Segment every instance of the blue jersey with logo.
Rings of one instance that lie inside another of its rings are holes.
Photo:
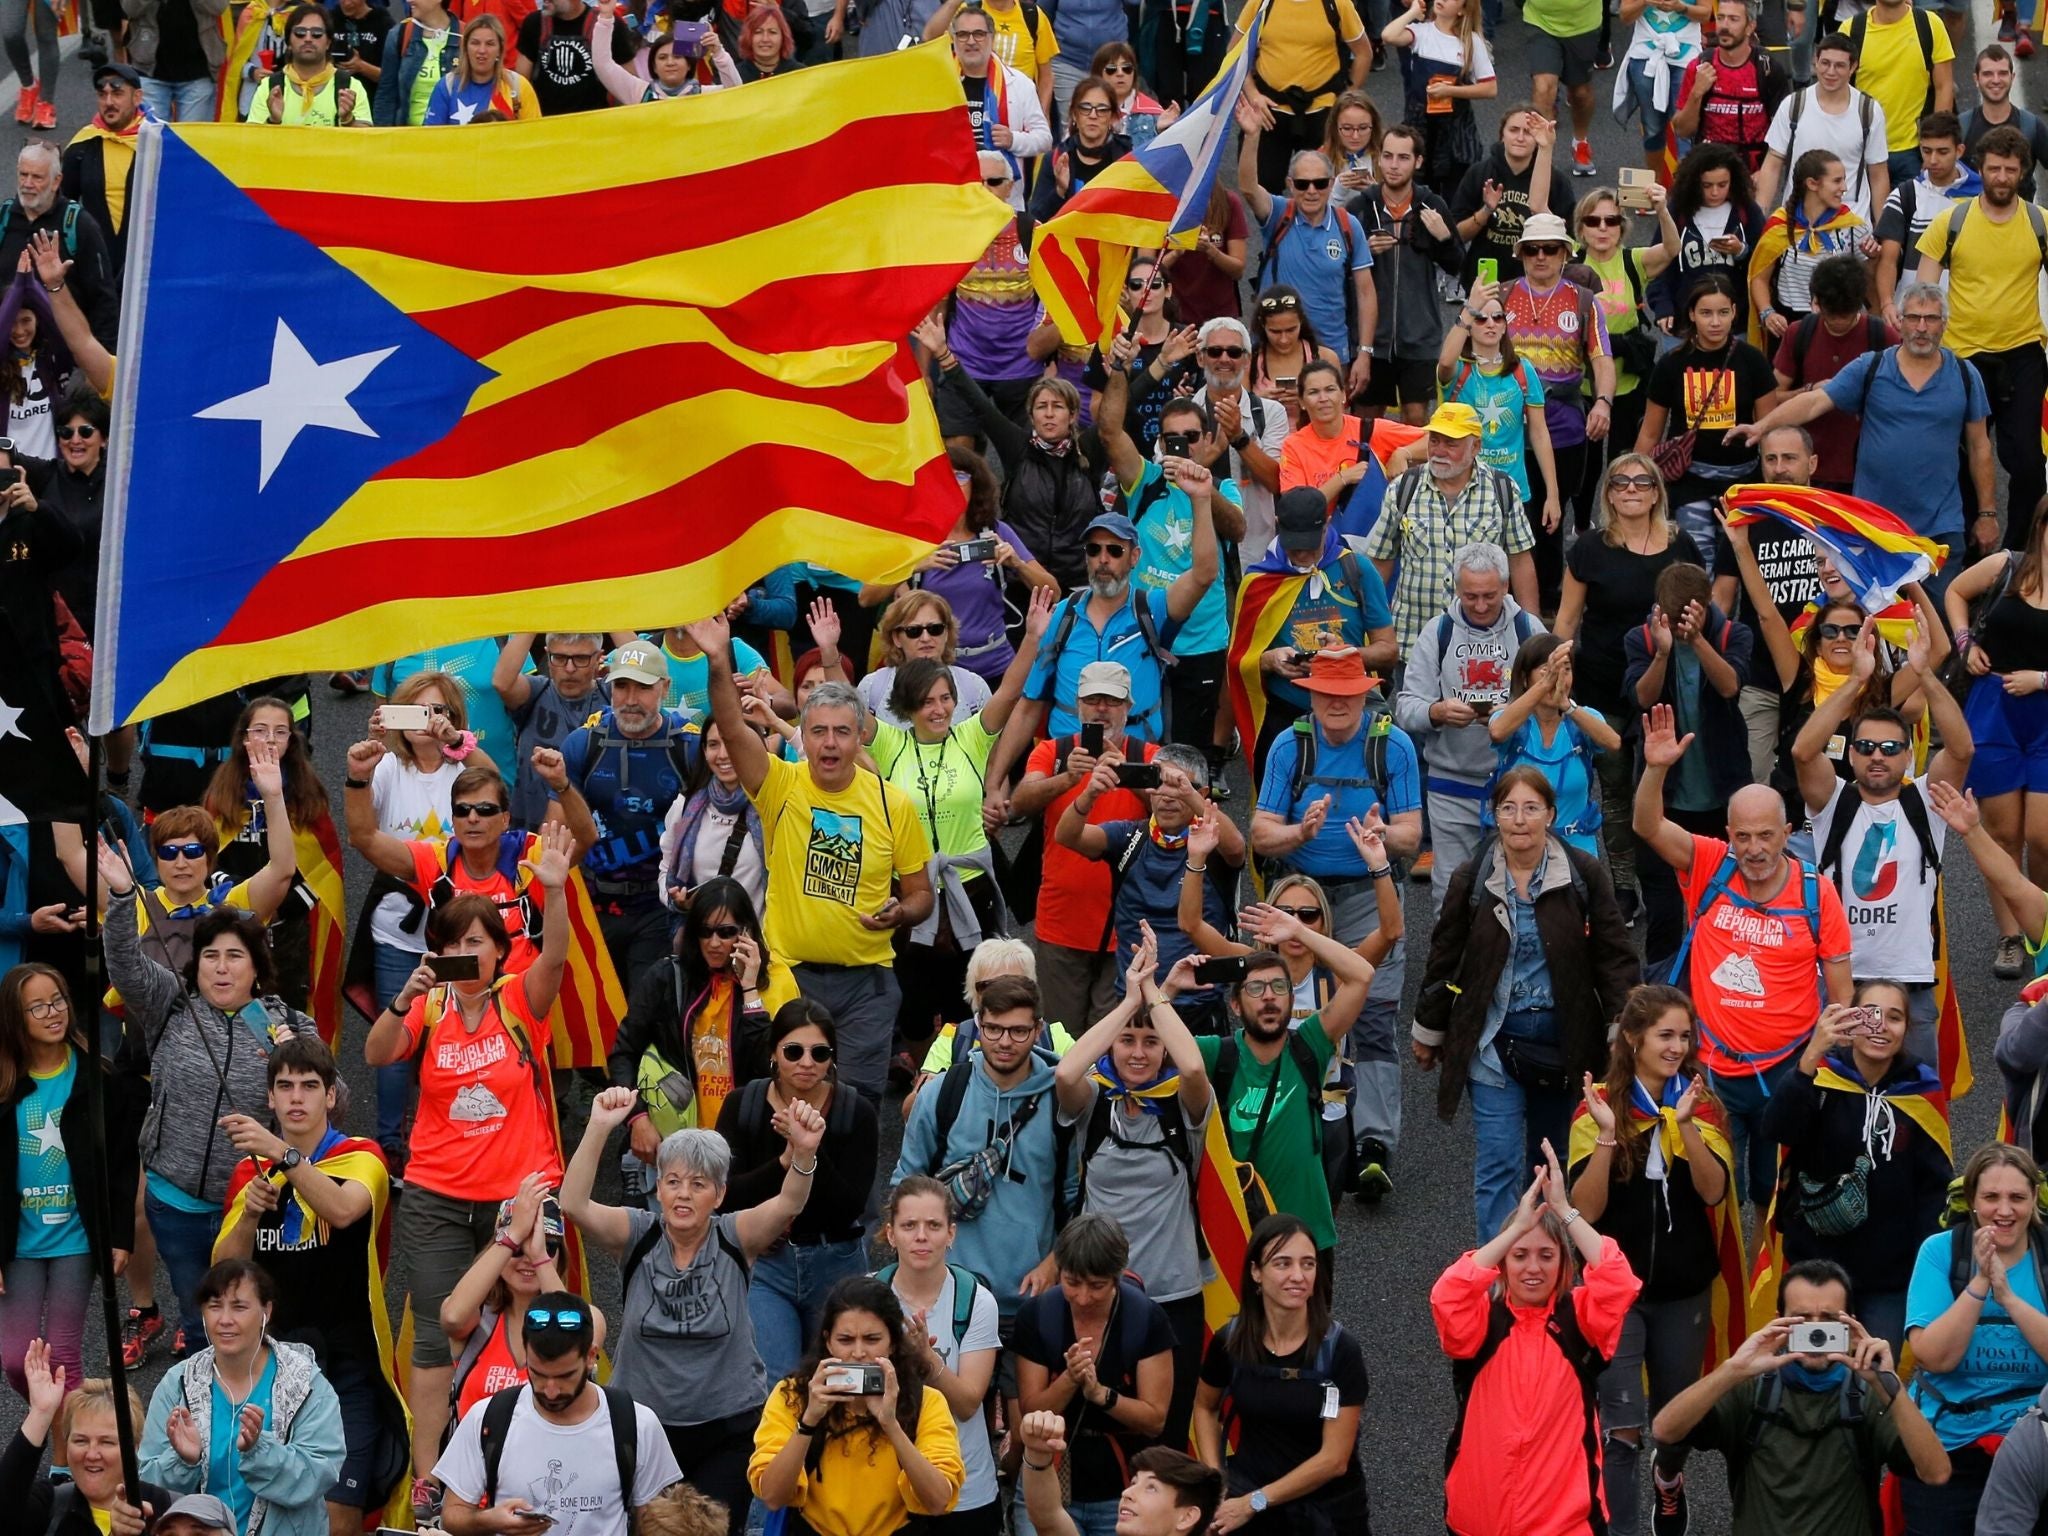
[[[630,741],[618,732],[612,709],[606,708],[593,722],[572,732],[562,747],[571,782],[579,786],[596,822],[600,839],[583,860],[582,869],[600,906],[622,900],[643,904],[657,900],[662,825],[672,804],[682,796],[699,751],[699,729],[674,711],[662,711],[662,725],[648,737]]]
[[[68,1156],[61,1134],[61,1120],[76,1077],[77,1057],[73,1051],[59,1071],[49,1076],[28,1074],[29,1091],[17,1102],[15,1117],[20,1203],[16,1254],[23,1258],[46,1259],[87,1253],[89,1249]]]

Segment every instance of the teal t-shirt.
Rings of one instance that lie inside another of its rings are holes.
[[[1194,512],[1186,493],[1170,486],[1163,495],[1146,489],[1164,479],[1164,469],[1155,461],[1147,461],[1136,484],[1126,489],[1127,503],[1134,509],[1143,508],[1143,515],[1137,519],[1140,553],[1132,578],[1134,587],[1165,592],[1181,574],[1191,570]],[[1223,652],[1228,643],[1230,624],[1223,581],[1213,582],[1169,645],[1175,656],[1192,656]],[[1226,478],[1218,481],[1214,494],[1236,505],[1242,505],[1236,482]]]
[[[455,677],[463,686],[469,728],[510,786],[516,786],[520,767],[515,748],[517,733],[510,715],[490,682],[503,648],[497,639],[484,638],[414,653],[373,669],[370,691],[380,698],[389,698],[394,686],[418,672],[437,670]]]
[[[1533,499],[1526,466],[1526,413],[1528,406],[1542,407],[1545,399],[1541,380],[1533,367],[1520,359],[1513,371],[1490,371],[1470,362],[1460,363],[1447,399],[1471,405],[1482,420],[1481,463],[1509,475],[1514,480],[1525,502]]]
[[[16,1251],[21,1258],[46,1259],[83,1254],[90,1251],[68,1156],[61,1134],[61,1120],[76,1077],[77,1054],[68,1052],[63,1068],[48,1076],[29,1073],[29,1090],[16,1106],[20,1214]]]
[[[241,1475],[241,1455],[236,1446],[239,1428],[239,1405],[229,1398],[217,1378],[211,1386],[212,1400],[208,1473],[205,1484],[206,1491],[223,1499],[235,1518],[235,1530],[246,1530],[255,1496]],[[272,1350],[256,1385],[246,1402],[263,1408],[266,1427],[273,1421],[272,1400],[276,1375],[276,1353]]]
[[[1912,1383],[1913,1399],[1932,1425],[1945,1448],[1953,1451],[1987,1434],[2002,1434],[2011,1428],[2048,1383],[2048,1361],[2038,1356],[2002,1306],[1993,1298],[1983,1302],[1978,1323],[1957,1369],[1936,1373],[1921,1365]],[[1955,1302],[1949,1274],[1954,1234],[1944,1229],[1926,1238],[1919,1248],[1907,1295],[1906,1325],[1909,1331],[1932,1324]],[[2020,1262],[2008,1271],[2013,1293],[2038,1310],[2045,1309],[2040,1281],[2032,1262]],[[1935,1395],[1950,1405],[1994,1395],[2006,1400],[1970,1410],[1941,1406]]]
[[[684,711],[691,719],[701,723],[709,721],[708,658],[702,653],[687,659],[677,656],[663,644],[662,655],[670,675],[670,687],[665,706]],[[744,641],[735,637],[731,641],[735,676],[744,678],[768,666],[761,654]]]

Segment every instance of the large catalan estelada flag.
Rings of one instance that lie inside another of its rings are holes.
[[[710,613],[770,569],[801,557],[860,580],[892,580],[948,531],[962,503],[907,336],[1012,215],[982,186],[956,69],[942,43],[709,95],[555,119],[464,128],[280,132],[217,124],[146,127],[135,174],[106,517],[93,723],[101,731],[279,672],[353,666],[507,630],[649,628]]]
[[[1107,346],[1115,328],[1124,280],[1134,251],[1173,246],[1192,248],[1205,215],[1239,95],[1251,73],[1264,9],[1255,13],[1250,30],[1229,50],[1215,79],[1179,119],[1150,142],[1102,171],[1033,234],[1031,254],[1031,282],[1067,344]]]
[[[1860,603],[1873,613],[1893,605],[1903,587],[1939,572],[1948,556],[1947,547],[1919,535],[1887,508],[1852,495],[1799,486],[1761,483],[1737,486],[1726,499],[1731,526],[1742,526],[1767,516],[1804,533],[1827,552]]]

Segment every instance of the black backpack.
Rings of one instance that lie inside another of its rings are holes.
[[[1820,323],[1820,317],[1816,311],[1803,317],[1794,329],[1791,357],[1794,366],[1793,387],[1801,387],[1809,382],[1805,371],[1806,359]],[[1886,348],[1884,322],[1878,317],[1865,315],[1865,353],[1881,355]],[[1870,376],[1866,376],[1862,398],[1866,402],[1871,381],[1875,371],[1874,366]]]
[[[1610,1361],[1585,1338],[1576,1320],[1573,1291],[1566,1291],[1555,1299],[1544,1332],[1562,1354],[1579,1381],[1584,1428],[1581,1439],[1587,1471],[1588,1525],[1595,1536],[1606,1536],[1608,1528],[1603,1511],[1598,1417],[1596,1411],[1598,1379]],[[1514,1320],[1506,1299],[1496,1294],[1490,1304],[1487,1332],[1479,1350],[1471,1358],[1451,1361],[1457,1407],[1456,1418],[1446,1444],[1445,1469],[1447,1475],[1456,1461],[1471,1394],[1482,1371],[1510,1335]]]
[[[625,1390],[611,1386],[599,1386],[608,1408],[621,1495],[629,1536],[636,1536],[639,1525],[633,1494],[638,1464],[636,1402]],[[495,1501],[505,1438],[520,1394],[529,1389],[522,1385],[504,1388],[487,1401],[482,1420],[480,1440],[484,1469],[484,1486],[479,1508],[490,1507]],[[661,1230],[658,1222],[652,1230],[657,1236]]]
[[[621,1265],[620,1289],[623,1298],[635,1275],[664,1235],[663,1223],[657,1218],[627,1253]],[[711,1231],[720,1248],[738,1265],[744,1277],[751,1278],[751,1261],[714,1218]]]
[[[1209,1075],[1216,1102],[1216,1114],[1227,1114],[1241,1058],[1238,1035],[1234,1031],[1220,1040],[1214,1065]],[[1312,1098],[1320,1093],[1325,1069],[1317,1064],[1313,1051],[1296,1028],[1286,1034],[1286,1051]],[[1266,1127],[1266,1112],[1270,1111],[1273,1095],[1269,1091],[1266,1104],[1242,1161],[1255,1167]],[[1321,1118],[1319,1112],[1311,1122],[1308,1154],[1314,1164],[1320,1167],[1323,1154]],[[1277,1085],[1278,1062],[1276,1058],[1273,1083]]]
[[[1923,66],[1927,73],[1928,83],[1920,113],[1924,115],[1935,111],[1934,54],[1933,20],[1930,13],[1916,8],[1911,14]],[[1859,60],[1862,56],[1868,29],[1868,12],[1863,12],[1854,17],[1847,30],[1852,49]],[[1837,30],[1834,0],[1826,0],[1823,8],[1820,36]],[[1759,51],[1759,59],[1768,57]]]
[[[1130,605],[1140,634],[1151,656],[1164,672],[1179,663],[1142,592],[1132,589]],[[1082,606],[1090,599],[1090,588],[1080,587],[1069,593],[1061,606],[1061,618],[1039,654],[1052,675],[1056,676],[1058,658],[1076,626]],[[1126,731],[1148,727],[1154,714],[1159,716],[1159,739],[1163,741],[1169,736],[1169,691],[1162,676],[1159,698],[1153,708],[1127,721]],[[1142,498],[1139,506],[1131,515],[1134,524],[1149,506],[1149,500]]]

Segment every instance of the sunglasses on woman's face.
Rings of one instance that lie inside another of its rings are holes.
[[[1126,62],[1106,64],[1101,71],[1104,76],[1119,75],[1125,75],[1134,73],[1134,66]]]
[[[78,438],[87,438],[97,435],[97,429],[90,425],[68,425],[56,428],[56,436],[61,440],[69,441]]]
[[[1582,225],[1589,227],[1619,227],[1625,222],[1620,215],[1604,214],[1590,214],[1583,217],[1581,221]]]
[[[1567,249],[1564,244],[1555,242],[1539,242],[1525,245],[1521,248],[1524,254],[1548,257],[1565,255]]]
[[[168,862],[180,859],[194,861],[203,861],[208,855],[205,845],[197,841],[178,843],[157,844],[156,855],[159,862]]]
[[[1312,925],[1320,923],[1323,915],[1319,907],[1299,907],[1276,904],[1276,910],[1294,918],[1303,923]]]
[[[708,924],[704,931],[705,935],[729,942],[738,939],[744,931],[741,925],[734,923]]]
[[[896,627],[894,633],[911,638],[935,638],[945,635],[946,625],[942,622],[933,622],[904,624]]]
[[[797,1042],[785,1042],[780,1048],[780,1054],[784,1060],[793,1063],[801,1062],[807,1054],[814,1063],[822,1064],[829,1063],[834,1057],[834,1048],[828,1044],[814,1044],[807,1047]]]
[[[1816,634],[1823,640],[1855,639],[1859,636],[1863,625],[1859,623],[1823,623],[1816,626]]]
[[[1644,490],[1654,490],[1658,483],[1658,477],[1647,474],[1617,474],[1609,477],[1607,484],[1609,490],[1631,489]]]

